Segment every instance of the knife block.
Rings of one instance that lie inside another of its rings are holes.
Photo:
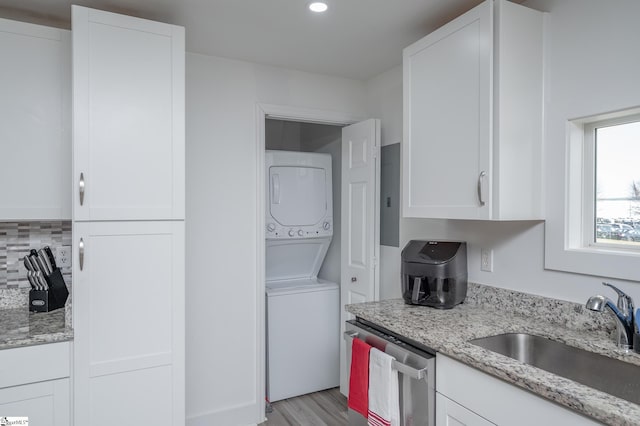
[[[45,278],[49,287],[49,290],[31,290],[29,293],[29,311],[34,312],[49,312],[64,307],[69,294],[65,281],[59,268],[56,268],[49,276]]]

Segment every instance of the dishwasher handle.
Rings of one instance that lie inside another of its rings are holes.
[[[396,360],[392,362],[393,369],[407,376],[417,380],[421,380],[427,378],[427,367],[421,369],[417,369]],[[349,338],[357,338],[359,335],[359,333],[354,331],[345,331],[343,336],[346,341]]]

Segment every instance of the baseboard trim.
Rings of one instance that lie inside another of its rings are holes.
[[[258,407],[253,403],[202,413],[187,417],[186,422],[186,426],[209,426],[216,425],[243,426],[256,425],[264,420],[264,414],[261,419],[256,419],[256,413],[258,413]]]

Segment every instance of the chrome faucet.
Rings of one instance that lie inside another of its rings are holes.
[[[602,285],[610,287],[617,293],[618,297],[617,304],[614,304],[609,298],[599,295],[590,297],[586,303],[586,308],[593,311],[602,312],[607,308],[616,316],[617,336],[617,346],[622,349],[628,351],[633,348],[634,324],[634,306],[632,298],[621,290],[609,283],[603,281]]]

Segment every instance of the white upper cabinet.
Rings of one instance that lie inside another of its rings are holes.
[[[403,217],[465,219],[514,220],[542,219],[542,122],[543,100],[542,13],[504,0],[488,0],[405,49],[403,53],[404,109],[403,174]]]
[[[73,159],[73,217],[75,221],[92,220],[153,220],[184,219],[184,165],[185,161],[184,98],[185,41],[182,27],[74,6],[72,10],[73,62]]]
[[[69,220],[71,216],[71,202],[69,190],[71,175],[71,157],[70,108],[71,79],[70,36],[69,31],[8,20],[0,19],[0,160],[0,180],[2,187],[0,194],[0,220],[8,221],[31,220]]]

